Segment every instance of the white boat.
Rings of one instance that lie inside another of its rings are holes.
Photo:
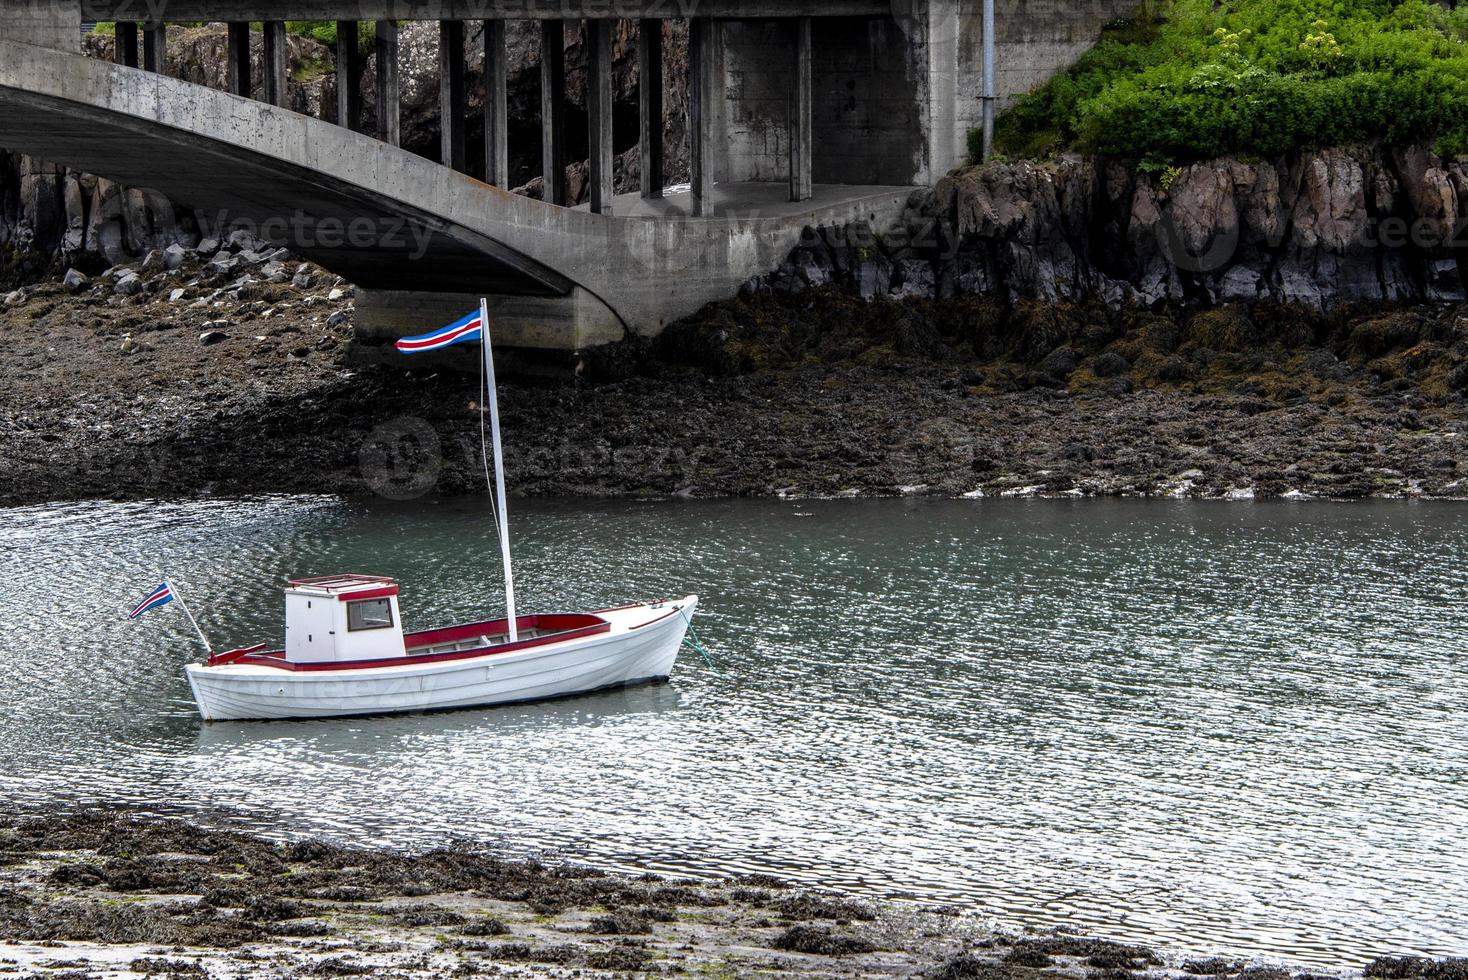
[[[505,618],[404,634],[398,607],[399,585],[388,577],[351,574],[291,580],[285,592],[285,648],[268,652],[264,644],[216,654],[169,581],[133,612],[133,616],[177,598],[209,655],[204,662],[185,667],[199,710],[205,721],[336,717],[456,709],[550,699],[668,678],[698,602],[696,596],[579,613],[517,616],[511,566],[497,399],[486,304],[478,312],[436,333],[398,342],[404,352],[435,349],[455,343],[481,340],[494,458],[495,522],[505,576]]]
[[[206,721],[335,717],[467,708],[556,698],[668,678],[698,602],[696,597],[580,613],[519,616],[516,639],[511,641],[506,618],[404,634],[398,610],[399,585],[389,578],[353,574],[292,581],[286,589],[286,648],[268,652],[263,645],[211,655],[206,662],[185,667],[200,713]]]

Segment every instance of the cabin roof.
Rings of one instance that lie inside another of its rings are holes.
[[[392,577],[348,573],[344,574],[308,578],[292,579],[287,582],[291,590],[317,592],[321,594],[334,595],[357,592],[367,589],[378,589],[395,586],[395,581]]]

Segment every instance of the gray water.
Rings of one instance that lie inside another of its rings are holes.
[[[709,875],[765,871],[818,886],[956,905],[1007,925],[1059,925],[1186,950],[1352,966],[1377,953],[1468,954],[1468,610],[1468,508],[1456,504],[1025,501],[516,503],[515,543],[522,610],[577,609],[695,591],[704,597],[697,624],[717,668],[686,652],[671,684],[528,707],[376,720],[201,725],[180,669],[197,651],[175,606],[127,624],[123,613],[168,571],[184,590],[219,647],[279,637],[282,577],[352,570],[397,575],[408,627],[465,621],[497,611],[498,570],[482,502],[367,504],[298,498],[163,505],[80,504],[0,511],[0,663],[5,698],[0,796],[17,810],[116,802],[266,831],[422,849],[463,837],[510,853],[548,852],[605,866]]]

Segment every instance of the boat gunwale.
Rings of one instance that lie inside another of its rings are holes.
[[[611,632],[612,624],[603,618],[601,621],[516,642],[493,644],[462,651],[349,661],[293,662],[285,660],[283,650],[260,654],[249,654],[226,660],[220,658],[229,657],[230,653],[221,654],[202,665],[206,668],[237,666],[266,667],[289,672],[308,672],[414,666],[500,655]],[[502,619],[432,629],[405,635],[405,641],[412,636],[485,626],[506,621]],[[596,614],[554,614],[561,615],[592,616]],[[522,620],[539,617],[517,617]]]
[[[493,644],[462,651],[349,661],[330,661],[295,663],[285,660],[283,650],[258,653],[266,644],[211,655],[204,663],[190,666],[202,669],[239,666],[268,668],[292,673],[371,669],[427,665],[497,656],[610,633],[614,623],[603,614],[618,613],[640,608],[652,613],[673,600],[662,599],[655,602],[635,603],[583,613],[548,613],[517,617],[521,622],[534,621],[559,618],[596,619],[597,622],[511,643]],[[422,630],[404,635],[405,644],[413,638],[459,631],[473,631],[498,624],[503,628],[508,621],[502,618]],[[658,616],[625,627],[628,633],[660,624],[682,609],[682,605],[675,605]]]

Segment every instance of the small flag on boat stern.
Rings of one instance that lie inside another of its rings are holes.
[[[481,311],[476,311],[447,326],[431,333],[399,339],[396,343],[397,350],[404,354],[415,354],[444,348],[461,343],[482,341],[482,326]]]
[[[165,582],[159,585],[152,593],[135,607],[129,615],[128,619],[135,619],[146,612],[163,606],[173,601],[175,597],[169,583]]]

